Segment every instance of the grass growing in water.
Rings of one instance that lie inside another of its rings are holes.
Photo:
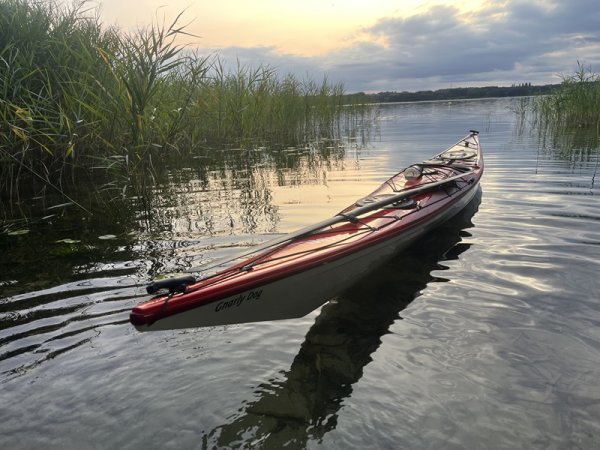
[[[101,168],[111,176],[129,180],[151,172],[154,164],[167,158],[192,153],[200,148],[239,145],[263,144],[284,146],[338,133],[342,118],[349,110],[343,106],[343,86],[326,81],[299,80],[290,75],[281,76],[269,67],[252,68],[239,65],[233,70],[225,70],[225,64],[217,57],[201,56],[177,44],[176,40],[186,33],[179,16],[171,23],[160,23],[126,34],[115,28],[102,26],[97,10],[83,2],[62,8],[55,3],[30,0],[3,0],[0,4],[0,195],[10,199],[15,198],[20,179],[33,179],[60,190],[63,183],[79,174],[78,168]]]
[[[540,98],[534,105],[535,123],[542,128],[547,129],[551,128],[556,130],[571,131],[579,128],[598,129],[600,125],[600,75],[578,63],[578,69],[573,75],[565,76],[559,89],[551,95]]]
[[[563,81],[557,90],[550,95],[532,99],[527,112],[524,108],[519,108],[518,118],[523,122],[529,111],[533,112],[531,116],[534,129],[538,130],[541,148],[556,150],[564,158],[570,158],[579,152],[586,154],[597,151],[600,135],[600,75],[578,62],[578,69],[571,75],[563,76]]]

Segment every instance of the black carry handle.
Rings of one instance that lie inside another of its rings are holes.
[[[196,281],[195,276],[181,276],[183,277],[171,278],[153,282],[146,287],[148,294],[153,294],[162,289],[168,289],[170,294],[173,294],[179,292],[184,292],[187,286],[195,283]]]

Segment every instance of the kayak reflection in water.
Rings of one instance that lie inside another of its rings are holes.
[[[378,349],[383,335],[387,334],[390,326],[400,317],[399,312],[412,302],[434,277],[430,273],[439,267],[439,261],[455,259],[471,245],[460,243],[464,230],[473,226],[471,220],[481,202],[480,190],[469,205],[449,222],[420,239],[383,267],[358,283],[335,301],[325,305],[307,335],[289,370],[283,379],[260,384],[255,391],[259,398],[248,404],[227,423],[219,426],[203,435],[203,448],[297,448],[304,448],[308,441],[321,439],[327,432],[336,428],[338,415],[342,402],[352,394],[353,386],[362,376],[364,367],[372,360],[371,354]]]

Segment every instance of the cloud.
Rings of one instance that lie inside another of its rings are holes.
[[[351,45],[318,57],[304,57],[280,54],[272,47],[222,49],[221,54],[227,59],[236,54],[245,64],[261,62],[287,72],[314,77],[325,72],[331,81],[343,81],[348,92],[364,91],[433,89],[452,86],[508,85],[522,82],[547,83],[560,81],[556,74],[571,72],[579,60],[597,69],[600,64],[600,11],[595,0],[546,1],[510,0],[501,3],[488,3],[488,8],[466,14],[450,6],[435,6],[425,12],[406,18],[390,17],[381,19],[372,26],[359,31],[360,40],[355,40]]]
[[[288,54],[280,54],[275,47],[262,46],[260,47],[228,47],[217,49],[212,49],[226,65],[225,69],[235,70],[237,65],[248,67],[254,67],[261,66],[275,68],[282,76],[291,73],[295,75],[299,78],[308,77],[312,79],[317,79],[324,75],[325,69],[322,65],[321,61],[316,61],[310,58]]]

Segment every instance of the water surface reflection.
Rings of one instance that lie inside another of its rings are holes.
[[[371,361],[371,355],[380,346],[382,336],[388,333],[390,325],[401,318],[399,314],[431,281],[442,282],[447,280],[431,275],[431,271],[443,269],[443,261],[456,259],[469,248],[470,244],[462,242],[462,238],[469,235],[466,230],[474,225],[471,220],[481,202],[481,191],[470,204],[452,220],[423,238],[372,274],[360,281],[337,299],[325,305],[307,334],[303,343],[290,368],[279,377],[257,386],[254,392],[256,399],[244,404],[229,422],[210,431],[204,437],[203,448],[304,448],[309,441],[320,441],[325,434],[336,427],[339,410],[352,393],[353,385],[361,379],[364,367]]]
[[[596,147],[562,147],[541,139],[535,129],[514,130],[513,98],[383,106],[378,127],[381,138],[365,148],[354,142],[324,142],[318,148],[245,151],[230,149],[166,168],[145,203],[131,192],[114,189],[119,200],[90,220],[56,197],[22,198],[20,208],[34,212],[32,220],[9,222],[0,237],[0,448],[14,449],[283,447],[336,449],[361,448],[554,448],[595,448],[600,433],[600,400],[597,382],[600,363],[600,234],[598,205],[600,150]],[[127,322],[128,311],[143,296],[143,283],[158,273],[184,270],[234,253],[278,234],[294,230],[331,216],[402,167],[428,157],[471,127],[480,129],[486,162],[482,201],[474,218],[431,235],[322,310],[299,319],[161,333],[136,333]]]

